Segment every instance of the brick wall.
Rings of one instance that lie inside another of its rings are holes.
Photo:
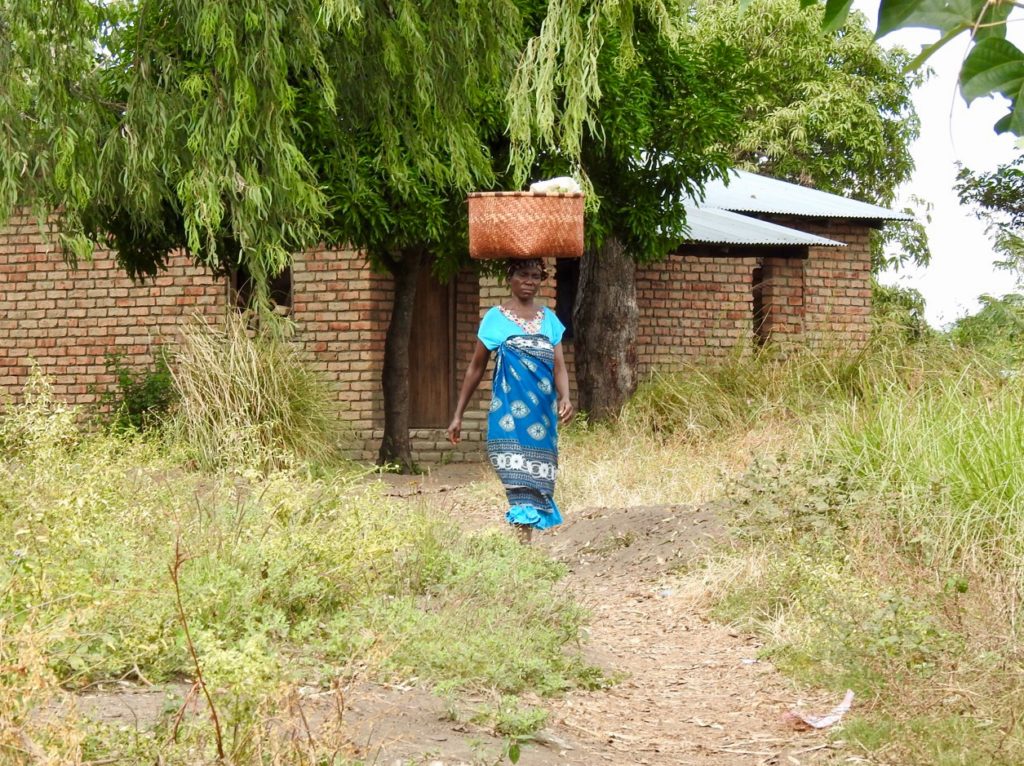
[[[839,346],[847,348],[859,348],[866,344],[870,337],[871,283],[870,230],[881,225],[879,221],[851,220],[814,220],[777,216],[767,220],[844,243],[846,247],[809,248],[808,257],[803,266],[804,290],[804,317],[803,340],[813,346]]]
[[[760,283],[762,306],[760,325],[754,328],[756,336],[763,342],[786,343],[798,342],[803,338],[805,313],[805,259],[793,257],[772,257],[766,256],[761,259]]]
[[[77,404],[89,405],[114,382],[103,363],[106,353],[120,353],[126,365],[151,366],[156,344],[173,339],[180,324],[196,312],[207,317],[217,316],[226,298],[226,284],[180,256],[171,258],[167,272],[137,285],[125,276],[109,251],[97,251],[92,261],[70,268],[63,260],[55,240],[47,241],[34,217],[16,215],[0,233],[0,399],[19,399],[33,359],[53,382],[55,395]]]
[[[63,262],[54,244],[44,239],[35,220],[20,215],[0,235],[0,397],[18,398],[33,357],[54,382],[57,395],[82,405],[95,401],[95,392],[113,383],[102,362],[105,353],[120,352],[129,365],[150,366],[155,343],[173,339],[180,324],[196,312],[213,319],[221,314],[228,302],[227,281],[210,276],[184,256],[173,257],[167,273],[138,285],[123,276],[110,252],[98,251],[93,261],[73,270]],[[663,262],[637,270],[637,294],[640,313],[638,352],[641,374],[703,359],[722,358],[737,346],[750,344],[754,328],[753,277],[759,264],[772,336],[857,346],[867,340],[870,329],[870,259],[867,224],[857,221],[812,222],[776,217],[776,222],[848,243],[846,248],[811,248],[807,259],[766,257],[763,249],[723,252],[691,245]],[[384,342],[393,299],[390,276],[374,273],[359,252],[320,249],[297,255],[293,267],[293,310],[300,342],[314,366],[331,381],[357,439],[352,457],[370,461],[376,457],[383,424],[381,380]],[[457,278],[453,315],[455,343],[453,381],[457,393],[473,351],[478,320],[489,307],[508,298],[503,280],[478,277],[469,269]],[[456,450],[445,442],[443,429],[413,430],[414,460],[480,460],[492,372],[489,368],[465,416],[464,441]],[[554,308],[556,287],[552,277],[537,296],[542,303]],[[575,386],[572,343],[563,346],[573,390]]]
[[[724,257],[696,247],[687,247],[684,254],[672,255],[663,262],[637,269],[637,298],[640,311],[638,350],[640,373],[645,374],[656,368],[667,369],[698,360],[722,358],[738,345],[750,344],[753,325],[752,279],[757,260],[753,255],[732,255]]]
[[[342,404],[347,422],[354,434],[356,446],[350,457],[362,460],[374,460],[380,443],[379,433],[383,425],[383,397],[381,385],[384,345],[393,297],[391,277],[372,271],[361,253],[355,251],[319,249],[296,255],[293,262],[293,315],[297,328],[297,341],[303,345],[311,365],[328,380]]]

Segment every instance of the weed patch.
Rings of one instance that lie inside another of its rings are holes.
[[[41,379],[35,390],[0,422],[0,674],[0,711],[4,722],[62,762],[118,756],[129,762],[205,762],[217,749],[207,721],[185,721],[131,744],[108,729],[84,726],[71,712],[53,732],[31,714],[67,689],[119,678],[144,678],[154,682],[197,677],[182,623],[187,622],[202,675],[221,718],[227,763],[259,763],[273,752],[292,753],[295,762],[345,762],[298,759],[305,737],[293,740],[266,722],[283,710],[295,710],[295,691],[301,683],[329,685],[346,668],[366,664],[374,674],[455,688],[481,688],[512,695],[527,688],[544,694],[592,682],[595,674],[572,649],[585,614],[554,586],[564,569],[501,534],[465,535],[429,510],[390,500],[354,466],[311,475],[300,467],[193,472],[164,441],[132,435],[78,432],[74,414],[54,401]],[[178,550],[177,590],[170,573]]]

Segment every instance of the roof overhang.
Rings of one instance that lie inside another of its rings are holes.
[[[687,210],[687,223],[689,231],[684,244],[702,244],[759,247],[845,247],[844,243],[725,210],[691,206]]]
[[[755,213],[837,219],[862,219],[878,221],[897,220],[913,220],[913,216],[868,203],[744,171],[732,170],[729,174],[728,184],[718,180],[707,183],[704,198],[699,204],[700,210],[717,209],[745,213]]]

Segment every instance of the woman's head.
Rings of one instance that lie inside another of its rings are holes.
[[[534,258],[530,259],[508,259],[506,262],[506,276],[509,281],[518,274],[526,274],[531,272],[535,273],[539,272],[539,277],[541,281],[546,280],[549,275],[543,260],[539,258]]]

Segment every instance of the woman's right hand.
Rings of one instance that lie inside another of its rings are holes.
[[[461,436],[462,421],[461,417],[455,417],[446,430],[448,440],[454,445],[459,443]]]

